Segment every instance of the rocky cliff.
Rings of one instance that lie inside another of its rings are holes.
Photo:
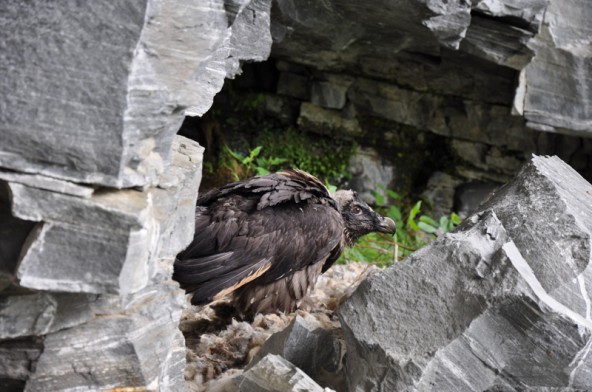
[[[175,135],[187,111],[199,116],[208,109],[225,78],[239,73],[241,60],[267,58],[271,46],[269,2],[212,1],[189,3],[157,0],[115,4],[107,1],[83,3],[60,3],[7,1],[0,4],[0,71],[0,235],[0,389],[37,391],[126,389],[184,391],[185,343],[177,324],[185,303],[183,293],[171,279],[173,257],[192,239],[194,206],[200,181],[203,148],[193,141]],[[252,33],[261,38],[253,43]]]
[[[436,212],[469,207],[458,201],[483,187],[491,189],[509,180],[532,154],[557,155],[590,180],[592,176],[592,165],[590,71],[590,10],[584,1],[534,0],[413,1],[399,2],[375,1],[362,5],[354,1],[338,0],[318,2],[277,0],[272,7],[273,58],[278,75],[276,88],[265,92],[268,113],[298,129],[322,135],[354,139],[363,147],[352,161],[353,186],[366,193],[385,181],[402,193],[423,192],[433,202]]]
[[[54,3],[10,0],[0,3],[0,287],[0,383],[5,391],[134,389],[184,390],[185,346],[178,325],[186,299],[170,277],[173,257],[191,240],[194,204],[200,180],[202,148],[192,141],[175,135],[186,115],[202,116],[227,78],[240,74],[241,62],[273,59],[279,80],[265,101],[268,112],[302,130],[363,141],[366,157],[358,162],[358,181],[374,187],[376,180],[363,177],[375,170],[386,183],[435,169],[442,171],[431,178],[433,198],[448,206],[456,190],[472,180],[502,182],[509,180],[532,153],[558,155],[587,178],[592,178],[590,12],[586,0],[478,0],[346,1],[268,0],[142,1],[125,4],[106,1]],[[340,312],[348,348],[348,389],[365,390],[387,385],[399,388],[458,388],[519,390],[524,387],[587,389],[589,382],[590,299],[587,291],[590,249],[589,184],[556,159],[535,158],[518,177],[456,233],[444,238],[400,266],[366,282]],[[276,382],[318,389],[294,364],[272,354],[246,372],[240,386],[258,388],[263,375],[272,369],[294,378]],[[402,321],[382,325],[367,311],[368,323],[360,323],[359,307],[375,308]],[[290,329],[316,340],[320,334],[294,324]],[[415,318],[408,316],[420,306],[433,310]],[[402,285],[382,287],[394,274]],[[437,149],[443,161],[424,152]],[[385,296],[369,295],[379,286]],[[398,298],[394,307],[383,298]]]

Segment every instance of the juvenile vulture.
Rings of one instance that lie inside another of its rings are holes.
[[[395,233],[395,223],[389,218],[380,217],[353,191],[345,190],[337,191],[333,197],[319,179],[299,169],[282,172],[231,183],[206,193],[198,199],[195,220],[195,233],[193,241],[176,259],[173,278],[188,292],[193,294],[191,304],[201,305],[231,294],[233,307],[242,315],[251,316],[257,313],[271,313],[277,311],[294,311],[301,300],[314,285],[319,275],[324,272],[337,260],[345,246],[351,245],[360,237],[372,231]]]

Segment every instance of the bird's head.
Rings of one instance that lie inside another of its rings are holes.
[[[387,217],[382,217],[375,212],[369,205],[362,200],[356,192],[349,190],[340,190],[335,193],[334,198],[336,201],[340,212],[344,220],[345,226],[345,235],[347,245],[351,245],[360,237],[371,232],[378,232],[394,234],[396,230],[396,226],[394,221]]]

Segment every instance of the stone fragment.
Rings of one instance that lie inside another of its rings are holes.
[[[459,178],[443,172],[435,172],[429,179],[423,194],[430,202],[432,210],[430,215],[436,218],[449,215],[454,209],[454,203],[456,188],[462,184],[462,180]]]
[[[90,197],[94,191],[94,188],[74,183],[40,175],[36,175],[26,174],[8,171],[0,170],[0,179],[9,182],[17,183],[45,190],[86,198]]]
[[[422,24],[428,28],[435,36],[442,45],[447,46],[453,49],[458,49],[461,40],[465,37],[466,31],[471,22],[471,6],[470,2],[460,1],[456,2],[440,1],[432,1],[426,0],[425,4],[429,10],[435,13],[435,16],[424,17]]]
[[[592,28],[589,21],[592,16],[592,10],[586,0],[570,0],[566,1],[549,1],[539,33],[529,44],[536,54],[532,61],[522,70],[514,103],[515,110],[527,119],[530,127],[545,131],[553,131],[586,135],[592,127],[592,90],[589,85],[592,78],[592,59],[590,47],[592,40]]]
[[[229,55],[226,61],[226,73],[227,77],[231,78],[240,73],[241,61],[249,60],[252,61],[264,61],[269,57],[272,41],[270,30],[270,14],[271,0],[253,0],[247,1],[235,0],[225,1],[225,5],[228,15],[230,27],[230,50]]]
[[[342,112],[321,107],[304,101],[300,106],[300,114],[297,121],[300,128],[304,130],[330,136],[336,134],[341,134],[341,137],[354,137],[363,135],[364,132],[356,118],[348,118],[344,116]]]
[[[268,354],[253,367],[235,378],[234,382],[238,391],[245,392],[260,392],[271,391],[294,392],[298,391],[321,392],[328,392],[333,390],[326,388],[324,389],[316,383],[301,370],[279,355]]]
[[[343,383],[344,376],[341,372],[342,347],[334,332],[320,327],[314,327],[301,317],[297,315],[289,326],[283,330],[270,336],[246,370],[257,366],[258,362],[269,354],[278,355],[297,367],[320,385],[329,386],[337,390],[343,390]]]
[[[13,295],[0,298],[0,339],[11,339],[19,337],[36,336],[44,335],[53,332],[78,325],[88,320],[91,316],[90,302],[93,300],[93,296],[81,295],[35,293],[37,294]]]
[[[0,180],[0,292],[9,287],[14,283],[17,264],[23,244],[36,223],[23,220],[14,217],[10,211],[10,205],[8,184]]]
[[[356,154],[350,158],[349,167],[352,177],[349,182],[352,189],[356,190],[364,201],[371,204],[375,204],[375,192],[386,197],[385,189],[394,179],[393,173],[395,168],[386,162],[384,160],[380,153],[374,149],[370,148],[358,148]]]
[[[591,252],[592,212],[590,201],[592,186],[557,157],[534,157],[509,184],[503,187],[455,231],[439,238],[395,266],[364,281],[339,312],[348,348],[346,362],[348,390],[436,390],[440,391],[549,389],[586,390],[592,383],[592,363],[590,345],[592,333],[590,286],[592,282]]]
[[[320,75],[324,80],[313,81],[311,88],[311,95],[310,99],[313,104],[330,109],[343,109],[346,103],[347,95],[347,90],[354,80],[351,78],[330,74]]]

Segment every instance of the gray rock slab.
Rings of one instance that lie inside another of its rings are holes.
[[[268,58],[271,50],[272,40],[270,29],[271,22],[270,17],[271,0],[260,0],[240,1],[232,0],[225,3],[230,23],[231,21],[230,51],[227,61],[227,77],[232,78],[240,72],[240,61],[263,61]]]
[[[343,378],[341,362],[343,353],[343,349],[335,331],[313,326],[297,315],[288,327],[281,331],[270,336],[246,370],[257,366],[258,362],[269,354],[279,355],[301,370],[320,385],[329,386],[337,390],[344,390]],[[339,385],[334,385],[337,379]]]
[[[159,185],[142,190],[102,190],[94,192],[91,198],[83,198],[49,191],[16,183],[9,183],[12,196],[12,211],[14,216],[24,219],[44,222],[30,235],[26,246],[22,251],[16,274],[20,285],[31,289],[91,293],[132,293],[144,287],[154,273],[157,257],[172,257],[190,242],[194,228],[193,215],[201,173],[200,169],[203,149],[194,142],[178,136],[174,144],[173,163],[159,178]]]
[[[94,188],[74,183],[40,175],[35,175],[2,170],[0,170],[0,179],[8,182],[17,183],[33,187],[58,193],[62,193],[76,196],[86,198],[90,197],[94,191]]]
[[[343,109],[346,103],[347,97],[347,91],[349,87],[353,82],[353,78],[344,77],[340,77],[337,75],[323,75],[322,78],[327,80],[320,80],[313,83],[311,87],[311,94],[310,99],[313,104],[330,109]]]
[[[479,0],[473,3],[473,11],[500,18],[509,17],[517,18],[515,20],[527,24],[530,30],[537,30],[542,20],[549,1],[547,0]]]
[[[94,296],[82,295],[36,293],[32,294],[7,296],[0,298],[0,339],[11,339],[20,337],[45,335],[49,333],[81,324],[92,317],[90,303],[94,300]]]
[[[465,39],[461,42],[460,47],[462,51],[487,60],[497,64],[520,70],[526,66],[533,57],[534,53],[527,45],[529,41],[535,34],[531,31],[511,25],[503,19],[496,20],[490,17],[483,17],[476,15],[472,15],[470,27],[467,31]]]
[[[591,249],[592,213],[590,198],[592,186],[557,157],[533,157],[514,180],[499,190],[455,231],[441,237],[391,268],[364,281],[339,311],[348,349],[346,361],[348,390],[430,390],[447,391],[470,390],[587,390],[591,384],[592,301],[589,288],[592,283]]]
[[[11,213],[8,184],[0,180],[0,292],[12,285],[15,278],[16,267],[19,259],[21,250],[26,239],[36,223],[23,220],[14,217]]]
[[[30,375],[34,370],[34,365],[40,356],[43,349],[43,343],[42,338],[36,337],[31,338],[8,340],[4,340],[0,342],[0,376],[3,388],[9,391],[23,391],[26,381]]]
[[[0,114],[0,166],[14,170],[84,183],[123,187],[153,184],[171,160],[171,144],[188,108],[195,115],[202,115],[211,105],[213,97],[220,89],[227,74],[227,60],[264,59],[271,43],[269,28],[269,0],[255,0],[248,3],[230,28],[224,0],[209,1],[192,6],[180,1],[145,0],[129,5],[102,1],[80,4],[73,8],[68,4],[47,4],[42,1],[29,2],[7,1],[0,4],[0,22],[4,27],[0,35],[0,70],[7,76],[0,81],[0,94],[4,97]],[[233,37],[233,29],[244,37]],[[261,38],[254,45],[253,34]],[[239,72],[235,63],[231,75]]]
[[[154,285],[133,295],[133,300],[124,308],[115,307],[107,308],[95,307],[94,311],[98,315],[85,323],[68,329],[48,334],[44,340],[44,349],[36,365],[35,372],[28,378],[26,391],[54,391],[90,389],[95,390],[105,390],[115,388],[134,388],[139,389],[180,391],[185,390],[182,373],[185,358],[183,339],[178,326],[184,300],[184,293],[179,289],[177,284],[170,281],[167,283]]]
[[[592,59],[590,52],[592,29],[589,22],[592,12],[586,0],[571,0],[567,1],[550,1],[545,13],[540,32],[529,44],[537,54],[522,72],[514,103],[515,109],[527,119],[530,125],[535,129],[588,135],[592,124],[592,90],[589,82],[592,78]]]
[[[328,392],[332,390],[326,388],[324,389],[316,383],[301,370],[279,355],[269,354],[256,364],[256,365],[234,379],[237,390],[242,392],[287,391],[293,391]]]
[[[364,132],[361,127],[359,121],[355,118],[349,118],[340,111],[329,109],[307,102],[303,102],[300,106],[300,112],[297,121],[299,127],[307,131],[313,132],[330,136],[338,133],[343,136],[352,138],[358,136],[362,136]]]

